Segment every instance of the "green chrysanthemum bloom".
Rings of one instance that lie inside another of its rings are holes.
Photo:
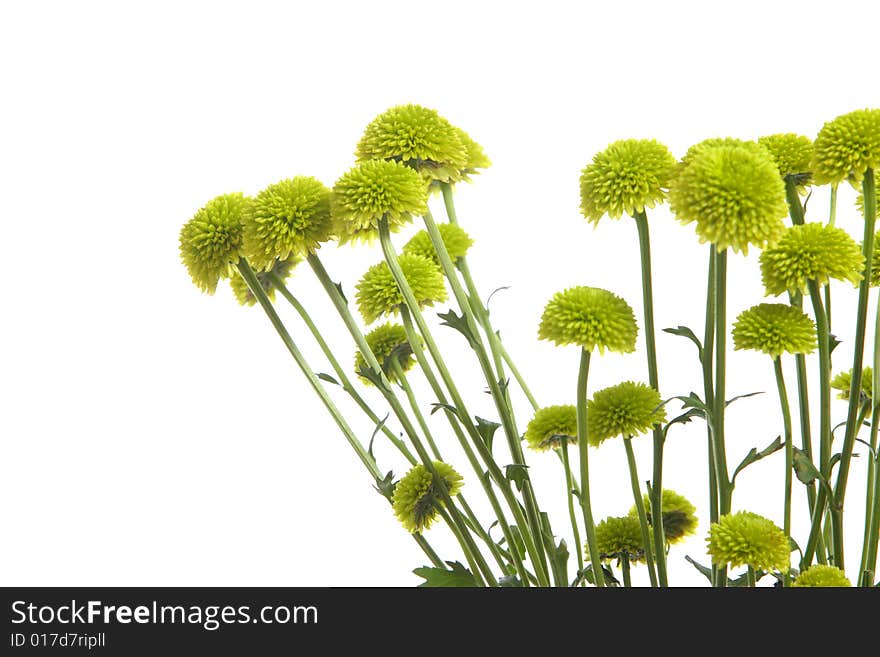
[[[635,343],[638,330],[633,310],[623,299],[604,289],[580,286],[556,293],[546,306],[543,312],[538,332],[539,338],[549,340],[558,345],[577,345],[591,351],[597,348],[601,354],[606,350],[627,353],[635,350]]]
[[[181,229],[179,239],[180,256],[190,275],[194,284],[207,294],[213,294],[220,279],[229,277],[235,264],[239,262],[242,239],[242,211],[248,200],[241,192],[216,197],[199,210]]]
[[[537,411],[527,427],[524,437],[530,447],[537,451],[545,451],[561,447],[564,440],[569,443],[577,442],[577,417],[575,405],[556,405],[542,408]]]
[[[243,233],[243,252],[252,266],[257,269],[267,269],[278,259],[285,260],[293,256],[305,256],[319,248],[320,244],[333,238],[334,231],[330,213],[330,190],[314,177],[298,176],[271,185],[262,191],[248,203],[242,215]]]
[[[680,170],[687,166],[699,153],[705,150],[720,146],[741,147],[759,154],[767,153],[766,148],[755,141],[745,140],[728,137],[716,137],[706,139],[689,147],[686,153],[679,163],[678,169]]]
[[[438,509],[443,503],[430,472],[423,464],[417,464],[396,484],[392,497],[392,505],[395,516],[408,531],[415,533],[429,528],[438,515]],[[456,496],[461,488],[463,479],[449,464],[434,460],[433,466],[443,481],[450,496]]]
[[[447,252],[454,263],[460,258],[465,256],[468,250],[473,244],[473,240],[458,224],[444,223],[437,226]],[[429,235],[426,230],[421,230],[412,237],[401,250],[405,254],[419,255],[434,261],[439,267],[440,261]]]
[[[839,391],[838,398],[844,400],[849,400],[852,378],[852,369],[838,373],[831,381],[830,387]],[[869,366],[862,369],[861,388],[861,397],[862,401],[872,402],[873,396],[873,368]],[[868,414],[867,417],[870,417],[873,405],[869,403],[867,407]]]
[[[762,352],[776,358],[783,353],[800,354],[812,353],[817,347],[816,323],[799,309],[786,304],[762,303],[741,312],[733,326],[732,334],[735,350],[749,349]]]
[[[394,383],[398,379],[393,366],[393,359],[397,360],[401,368],[405,372],[409,371],[415,364],[412,347],[403,326],[396,324],[386,323],[375,328],[365,336],[366,342],[375,356],[387,378]],[[355,370],[358,374],[366,368],[366,361],[359,350],[355,356]],[[370,380],[364,377],[359,377],[367,384],[371,384]]]
[[[698,523],[695,506],[683,496],[673,491],[664,489],[662,495],[662,516],[664,533],[667,544],[675,544],[681,542],[688,536],[695,534]],[[650,523],[651,515],[651,498],[646,494],[643,498],[644,505]],[[628,514],[637,518],[637,511],[634,505]]]
[[[618,218],[625,213],[632,215],[653,207],[664,200],[666,190],[676,167],[676,160],[666,147],[655,140],[643,139],[628,139],[612,143],[603,151],[595,155],[592,162],[583,170],[580,178],[581,212],[589,220],[596,223],[606,214],[613,218]]]
[[[808,180],[811,171],[813,154],[813,142],[807,137],[791,133],[782,133],[758,138],[758,143],[768,150],[783,179],[790,176],[797,178],[802,185]]]
[[[424,214],[427,210],[427,187],[425,181],[413,170],[397,162],[391,161],[374,160],[360,163],[341,176],[334,186],[331,197],[331,210],[334,226],[342,243],[353,241],[370,241],[378,235],[378,226],[381,219],[387,219],[390,231],[395,232],[411,220],[412,216]]]
[[[784,532],[771,521],[759,515],[745,511],[722,516],[718,522],[711,525],[708,540],[708,551],[714,563],[718,565],[729,564],[733,567],[749,565],[756,569],[768,571],[773,570],[788,572],[790,565],[790,543]]]
[[[587,403],[588,431],[588,440],[591,445],[596,446],[610,438],[623,435],[628,437],[646,433],[654,425],[665,421],[666,415],[659,393],[653,388],[643,383],[626,381],[619,384],[597,391]]]
[[[480,169],[485,169],[491,166],[491,162],[480,144],[475,141],[462,129],[455,127],[456,133],[466,148],[467,154],[467,159],[465,165],[458,174],[457,178],[461,180],[468,181],[471,175],[478,174]]]
[[[387,263],[383,261],[369,268],[357,285],[356,301],[364,320],[369,324],[383,315],[398,314],[400,305],[404,304],[404,299]],[[420,307],[431,306],[435,303],[445,301],[447,296],[442,273],[433,261],[418,255],[402,254],[398,260],[404,275],[411,288]]]
[[[806,291],[808,281],[812,280],[821,285],[832,279],[849,281],[855,285],[861,280],[864,266],[864,259],[859,246],[846,231],[835,226],[816,223],[791,226],[784,231],[777,244],[763,252],[760,257],[762,279],[768,295],[777,296],[785,292]]]
[[[670,204],[679,221],[685,224],[695,222],[697,234],[702,242],[712,242],[720,250],[728,248],[746,253],[750,244],[761,248],[778,240],[784,229],[783,219],[787,214],[784,184],[770,155],[762,146],[725,145],[700,147],[675,177],[670,187],[669,196]]]
[[[269,271],[261,271],[255,272],[263,290],[270,299],[274,299],[275,287],[268,275],[273,274],[283,281],[287,279],[298,261],[294,258],[284,260],[276,260]],[[235,297],[240,305],[254,306],[256,299],[245,281],[238,272],[234,272],[230,280],[230,285]]]
[[[793,587],[852,587],[851,582],[840,568],[828,565],[816,564],[801,573],[792,584]]]
[[[639,520],[631,516],[624,516],[620,517],[609,517],[600,522],[595,529],[597,548],[601,560],[608,561],[626,555],[632,563],[644,561],[645,557],[644,543],[642,539],[641,528]],[[585,553],[587,559],[589,559],[589,546],[587,546]]]
[[[880,167],[880,109],[863,109],[850,112],[824,124],[815,141],[813,167],[816,180],[820,184],[840,182],[846,180],[856,184],[860,183],[867,169]]]
[[[469,165],[469,152],[461,137],[461,132],[435,111],[418,105],[411,104],[393,107],[376,117],[367,127],[356,149],[356,156],[359,161],[370,160],[391,160],[399,162],[417,171],[428,181],[453,182],[460,178],[461,171]]]

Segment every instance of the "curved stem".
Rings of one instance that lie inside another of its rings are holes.
[[[649,525],[639,482],[636,463],[630,437],[624,436],[623,439],[626,451],[632,491],[637,512],[639,519],[644,546],[646,562],[652,587],[658,587],[658,579],[654,569],[654,562],[652,544],[649,532]],[[662,517],[662,507],[654,507],[653,497],[651,501],[652,511],[652,524],[657,522],[658,517]],[[658,551],[664,551],[662,544]],[[656,509],[660,509],[659,513]]]
[[[565,471],[566,495],[567,506],[575,544],[578,567],[578,572],[583,571],[584,567],[583,550],[575,511],[574,502],[575,489],[568,452],[568,439],[563,437],[561,448],[558,450],[562,457],[563,466]]]
[[[580,469],[581,489],[580,498],[590,559],[592,566],[594,579],[597,587],[604,587],[605,583],[596,538],[595,527],[592,514],[590,495],[589,474],[589,455],[587,405],[587,388],[590,359],[590,352],[582,348],[580,362],[576,398],[578,444]]]
[[[862,280],[859,287],[859,300],[856,323],[856,332],[851,380],[849,404],[844,442],[842,448],[834,494],[834,503],[831,507],[833,546],[836,566],[844,570],[843,509],[850,465],[858,429],[857,423],[861,386],[864,348],[867,319],[867,309],[872,270],[874,231],[876,216],[876,203],[874,171],[868,167],[863,179],[862,188],[864,203],[864,223],[863,254],[865,258],[865,266]]]
[[[784,510],[783,515],[783,530],[787,537],[791,538],[792,477],[793,467],[793,442],[791,414],[781,361],[781,356],[777,356],[773,361],[781,410],[783,418],[783,424],[785,444]],[[783,586],[788,586],[790,579],[789,573],[783,573]]]

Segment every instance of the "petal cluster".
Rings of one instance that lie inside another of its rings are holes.
[[[817,346],[816,326],[812,319],[799,309],[788,304],[762,303],[741,312],[733,325],[732,336],[736,350],[748,349],[762,352],[775,358],[784,353],[799,354],[813,353]]]
[[[573,443],[577,441],[577,417],[575,405],[555,405],[541,408],[537,411],[527,427],[524,437],[529,447],[537,451],[544,451],[561,447],[564,441],[568,443]]]
[[[275,286],[271,279],[270,274],[277,277],[283,281],[287,279],[298,261],[295,257],[284,260],[276,260],[269,270],[254,272],[263,290],[270,299],[274,299],[275,291]],[[254,306],[256,299],[246,282],[238,272],[234,272],[230,279],[230,286],[236,299],[240,305]]]
[[[360,312],[367,323],[371,323],[383,315],[396,315],[404,299],[387,263],[383,261],[369,268],[356,286],[356,301]],[[429,306],[446,300],[447,294],[442,273],[434,262],[422,256],[410,254],[400,254],[399,263],[405,278],[411,288],[420,307]]]
[[[592,287],[582,286],[567,289],[554,295],[543,311],[538,334],[540,339],[548,340],[558,345],[578,345],[589,351],[598,349],[601,354],[605,350],[627,353],[635,350],[635,343],[638,329],[632,308],[621,298],[606,290]]]
[[[814,143],[814,154],[813,167],[816,180],[819,184],[838,183],[848,179],[855,184],[860,182],[868,168],[876,169],[880,164],[880,109],[861,109],[842,115],[824,124]]]
[[[793,583],[792,587],[852,587],[851,582],[840,568],[829,565],[817,564],[800,573]]]
[[[811,172],[813,153],[813,142],[807,137],[791,133],[781,133],[758,138],[758,144],[764,147],[770,154],[779,171],[780,176],[784,178],[791,176],[797,177],[807,175]]]
[[[213,294],[220,279],[231,276],[233,266],[240,260],[242,240],[242,212],[248,200],[241,192],[216,197],[199,210],[181,229],[179,237],[179,248],[181,260],[186,267],[195,285],[205,292]]]
[[[424,465],[418,464],[408,471],[406,475],[397,482],[392,497],[392,506],[394,514],[404,527],[411,532],[421,532],[430,527],[438,515],[438,510],[443,503],[430,472]],[[457,495],[461,488],[463,479],[449,464],[434,460],[433,465],[451,497]]]
[[[718,522],[711,525],[708,540],[708,551],[714,563],[720,565],[728,564],[733,567],[748,565],[760,570],[789,572],[790,564],[790,543],[784,532],[770,520],[752,512],[743,511],[722,516]]]
[[[698,522],[695,506],[683,496],[673,491],[664,489],[662,493],[662,517],[664,534],[668,544],[675,544],[681,542],[687,537],[696,533]],[[644,505],[650,522],[652,513],[650,496],[646,494],[643,498]],[[630,515],[637,516],[635,505],[630,511]]]
[[[444,223],[437,226],[447,252],[454,264],[460,258],[464,257],[469,249],[473,245],[473,241],[464,229],[457,224]],[[401,251],[405,254],[419,255],[434,261],[439,267],[440,263],[439,258],[428,233],[423,229],[414,235],[405,245]]]
[[[808,281],[815,281],[820,285],[827,283],[831,278],[857,284],[861,279],[864,266],[864,257],[859,246],[846,231],[836,226],[816,223],[793,226],[785,230],[776,245],[764,251],[760,257],[762,278],[767,294],[777,296],[786,292],[806,291]]]
[[[394,359],[398,362],[403,372],[409,371],[415,364],[412,347],[407,337],[406,331],[403,326],[397,324],[385,323],[370,331],[364,338],[380,365],[387,378],[394,383],[398,379],[393,363]],[[359,350],[355,356],[355,370],[359,375],[367,366],[366,361]],[[371,382],[367,377],[360,376],[363,382],[370,386]]]
[[[659,393],[653,388],[643,383],[628,381],[597,391],[587,403],[588,437],[590,445],[597,446],[607,439],[620,436],[629,437],[647,432],[656,424],[664,422],[667,417]]]
[[[623,516],[619,517],[608,517],[596,525],[595,532],[597,548],[601,560],[608,561],[625,556],[633,563],[643,561],[645,557],[645,547],[642,538],[641,527],[638,518],[631,516]],[[589,555],[589,546],[585,552]]]

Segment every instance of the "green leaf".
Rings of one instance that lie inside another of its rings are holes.
[[[489,309],[489,305],[491,301],[495,294],[501,291],[507,290],[511,289],[511,286],[504,286],[497,288],[490,293],[487,298],[485,305],[488,314]]]
[[[726,401],[725,406],[730,406],[734,402],[738,400],[747,398],[759,395],[765,393],[762,391],[754,392],[736,396]]]
[[[548,551],[551,567],[554,573],[554,578],[559,581],[566,582],[568,578],[568,568],[569,552],[565,540],[561,539],[558,545],[553,546],[552,540],[550,544],[554,548]]]
[[[443,320],[440,324],[453,328],[464,336],[473,349],[477,349],[478,343],[470,328],[465,316],[459,316],[451,309],[446,313],[438,313],[438,316]]]
[[[796,476],[801,483],[808,485],[815,481],[824,479],[819,471],[804,452],[795,447],[793,449],[793,465]]]
[[[523,587],[523,583],[520,581],[516,575],[511,574],[503,577],[499,578],[498,582],[501,587]]]
[[[703,346],[701,341],[689,327],[680,325],[680,326],[673,328],[664,328],[663,331],[670,334],[684,337],[692,341],[697,346],[699,358],[702,362],[703,356]]]
[[[317,378],[329,383],[337,385],[341,385],[335,378],[328,374],[323,372],[321,372],[316,374]]]
[[[682,402],[684,408],[688,409],[692,408],[707,412],[710,410],[700,397],[693,391],[686,396],[676,396],[667,401],[667,403],[673,399],[677,399]]]
[[[710,583],[713,583],[712,576],[712,569],[701,564],[692,558],[688,555],[686,555],[685,560],[692,564],[694,567],[696,569],[708,579]]]
[[[422,567],[414,569],[413,573],[426,580],[418,587],[478,587],[477,582],[472,573],[459,562],[452,562],[448,561],[446,562],[451,568],[451,570],[435,567]]]
[[[829,340],[829,355],[833,352],[836,347],[842,343],[842,341],[838,340],[834,334],[829,334],[828,338]]]
[[[734,471],[732,476],[731,483],[735,482],[737,475],[744,469],[750,465],[782,449],[784,445],[782,441],[781,436],[777,436],[767,447],[760,451],[756,448],[752,448]]]
[[[375,438],[384,426],[390,415],[389,413],[378,423],[373,432],[368,446],[368,454],[375,460],[373,452],[373,446]]]
[[[434,415],[437,411],[441,410],[441,409],[451,413],[457,417],[460,417],[458,411],[456,407],[446,403],[438,403],[440,402],[431,404],[432,408],[430,415]]]
[[[499,423],[476,416],[475,418],[477,426],[476,429],[491,453],[494,434],[501,425]]]
[[[357,370],[356,374],[369,381],[380,390],[390,391],[384,382],[382,376],[371,368],[365,364]]]
[[[384,478],[380,480],[376,480],[375,490],[385,497],[390,500],[393,494],[396,485],[393,479],[394,478],[393,471],[389,471]]]
[[[347,306],[348,302],[348,301],[344,293],[342,284],[341,283],[334,283],[334,284],[343,300],[346,304]]]
[[[601,566],[606,585],[618,586],[619,582],[611,569],[603,565]],[[579,575],[578,582],[582,579],[584,579],[591,584],[595,584],[595,581],[592,564],[588,564]]]
[[[529,466],[522,464],[510,464],[505,467],[505,474],[506,478],[514,483],[519,491],[522,491],[523,484],[528,478],[528,474],[527,470]]]

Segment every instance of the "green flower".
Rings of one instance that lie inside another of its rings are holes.
[[[539,409],[528,425],[524,437],[530,447],[537,451],[544,451],[561,447],[564,440],[571,444],[577,441],[577,425],[576,408],[572,405],[556,405]]]
[[[784,231],[777,244],[760,255],[762,278],[768,295],[777,296],[785,292],[806,291],[808,281],[816,281],[820,286],[832,279],[844,280],[856,284],[861,280],[864,266],[864,258],[858,245],[844,230],[835,226],[816,223],[809,223],[790,227]]]
[[[460,258],[465,256],[473,241],[466,232],[458,224],[444,223],[437,226],[447,252],[454,263]],[[419,255],[434,261],[439,267],[440,261],[429,235],[426,230],[421,230],[412,237],[402,249],[402,253]]]
[[[717,137],[715,138],[709,138],[691,146],[681,160],[678,167],[679,172],[685,167],[700,153],[705,150],[720,146],[741,147],[759,154],[769,154],[766,148],[755,141],[745,140],[728,137]]]
[[[844,573],[840,568],[828,565],[817,564],[800,573],[791,586],[796,587],[852,587],[851,583]]]
[[[784,532],[771,521],[759,515],[745,511],[722,516],[718,523],[712,523],[707,541],[709,553],[714,563],[720,566],[728,564],[733,567],[748,565],[759,570],[788,572],[790,565],[790,543]]]
[[[411,220],[412,216],[427,213],[427,187],[425,181],[413,170],[397,162],[376,160],[362,162],[340,177],[334,186],[331,197],[331,211],[335,228],[342,243],[353,241],[369,241],[377,237],[379,221],[387,218],[390,231],[395,232]]]
[[[784,185],[775,164],[766,150],[759,146],[726,145],[722,146],[706,146],[698,149],[689,162],[674,178],[669,191],[670,204],[679,221],[685,224],[695,222],[697,234],[702,242],[712,242],[720,250],[727,248],[746,253],[750,244],[762,248],[775,242],[784,230],[783,217],[788,216]]]
[[[873,370],[871,366],[863,367],[861,381],[861,390],[860,394],[862,402],[868,402],[867,409],[868,417],[870,417],[872,411],[873,387]],[[844,400],[849,400],[852,378],[852,369],[838,373],[830,382],[830,387],[839,391],[838,398]]]
[[[432,475],[424,465],[418,463],[396,484],[392,497],[392,505],[395,516],[408,531],[415,533],[429,528],[438,515],[438,509],[444,504],[437,489],[436,489]],[[451,497],[457,495],[461,488],[463,479],[449,464],[434,460],[433,465]]]
[[[261,271],[255,272],[263,290],[270,299],[274,299],[275,287],[268,275],[273,274],[283,281],[287,279],[298,262],[297,258],[290,258],[286,260],[276,260],[269,271]],[[238,272],[234,272],[230,279],[230,285],[237,300],[240,305],[254,306],[256,299],[245,281]]]
[[[335,237],[330,214],[330,190],[314,177],[298,176],[271,185],[259,193],[246,207],[242,215],[243,233],[243,252],[252,266],[257,269],[267,269],[278,259],[285,260],[293,256],[305,256],[315,251],[322,243]]]
[[[213,294],[220,279],[229,277],[235,264],[239,262],[242,239],[242,211],[247,201],[246,197],[239,192],[216,197],[199,210],[180,230],[179,245],[181,260],[186,267],[195,285],[205,292]]]
[[[544,309],[538,332],[539,338],[551,341],[557,345],[578,345],[589,351],[597,349],[602,353],[606,350],[628,353],[635,350],[635,343],[638,329],[632,309],[624,300],[610,292],[599,288],[582,286],[570,288],[555,294]]]
[[[365,336],[366,342],[375,356],[387,378],[394,383],[398,379],[393,366],[393,359],[397,360],[403,372],[409,371],[415,364],[412,347],[407,337],[404,327],[397,324],[386,323],[375,328]],[[359,350],[355,356],[355,371],[359,374],[367,368],[366,361]],[[373,384],[368,378],[360,376],[361,380],[367,384]]]
[[[359,161],[372,160],[391,160],[399,162],[417,171],[428,181],[453,182],[460,179],[462,170],[481,161],[478,153],[474,149],[474,161],[470,160],[468,149],[462,138],[462,133],[434,110],[417,105],[411,104],[393,107],[376,117],[367,127],[356,149],[356,156]]]
[[[735,350],[748,349],[762,352],[776,358],[783,353],[800,354],[812,353],[817,347],[816,323],[799,309],[786,304],[761,303],[742,312],[735,321],[732,332]]]
[[[458,179],[468,181],[471,175],[479,174],[479,170],[487,168],[491,165],[491,161],[485,153],[481,145],[476,142],[462,129],[455,127],[456,133],[464,145],[467,151],[467,160],[464,166],[458,173]]]
[[[850,112],[824,124],[815,141],[813,166],[816,180],[820,184],[840,182],[847,179],[853,183],[859,184],[868,168],[876,169],[880,164],[880,109],[863,109]]]
[[[645,552],[639,519],[631,516],[623,516],[621,517],[609,517],[600,522],[595,529],[597,548],[601,560],[607,561],[626,555],[633,564],[645,560]],[[587,546],[585,554],[589,555],[589,546]]]
[[[595,447],[607,439],[618,436],[630,437],[648,432],[655,424],[665,422],[666,414],[659,393],[653,388],[645,384],[628,381],[597,391],[587,403],[588,431],[588,442]]]
[[[356,301],[364,320],[369,324],[383,315],[398,314],[400,305],[404,304],[404,299],[387,263],[383,261],[369,268],[357,285]],[[446,301],[447,296],[442,273],[433,261],[418,255],[402,254],[399,258],[399,263],[405,277],[411,288],[420,307],[431,306],[436,302]]]
[[[618,218],[624,213],[632,215],[653,207],[665,199],[665,191],[676,168],[676,160],[666,147],[655,140],[641,139],[628,139],[612,143],[603,151],[595,155],[592,162],[583,171],[580,178],[581,212],[589,220],[596,223],[606,214],[613,218]]]
[[[805,183],[809,178],[812,166],[813,150],[813,142],[807,137],[791,133],[776,134],[759,138],[758,143],[768,150],[783,179],[791,176]]]
[[[664,489],[662,493],[662,516],[664,533],[667,544],[675,544],[681,542],[688,536],[695,534],[698,522],[696,515],[696,508],[683,496],[673,491]],[[644,505],[650,522],[651,516],[651,498],[646,494],[643,498]],[[637,518],[637,510],[634,505],[628,514]]]

